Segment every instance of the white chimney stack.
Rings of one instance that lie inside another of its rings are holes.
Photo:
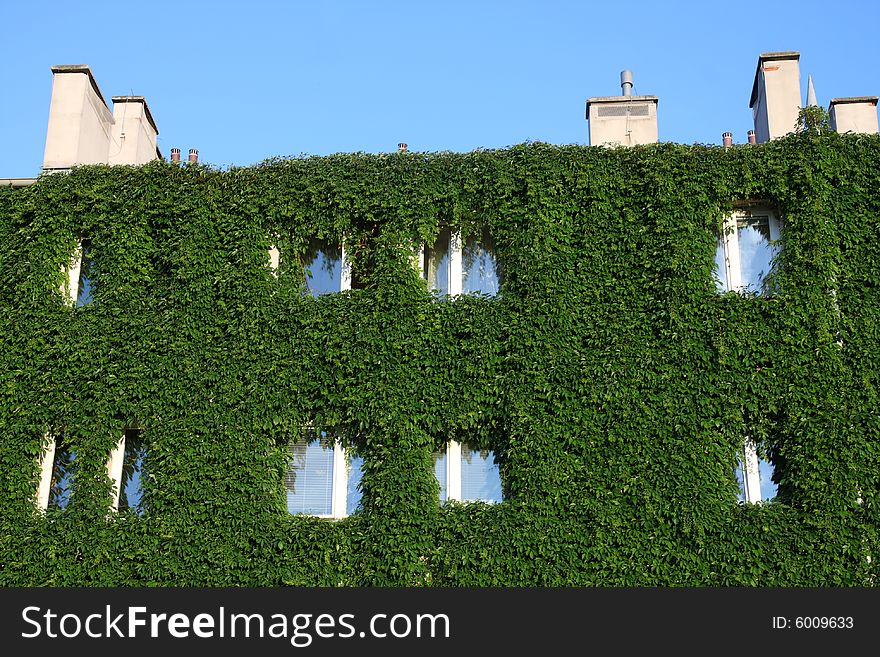
[[[658,129],[657,112],[658,100],[657,96],[632,96],[633,82],[633,72],[627,69],[620,73],[621,96],[592,97],[588,99],[586,105],[586,117],[589,123],[589,141],[590,145],[615,146],[629,146],[658,143]]]
[[[799,53],[795,51],[761,53],[759,57],[749,105],[753,112],[754,126],[757,142],[762,143],[785,135],[794,131],[801,106],[801,94],[799,70]]]

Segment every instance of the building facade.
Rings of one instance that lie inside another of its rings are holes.
[[[21,188],[0,188],[0,428],[0,585],[227,586],[870,586],[875,582],[880,461],[876,268],[880,258],[880,137],[819,130],[777,135],[772,75],[794,75],[793,53],[768,53],[758,59],[755,145],[606,148],[537,144],[470,153],[347,155],[279,161],[231,171],[161,161],[149,148],[157,131],[144,102],[123,100],[105,113],[90,73],[56,70],[83,103],[54,102],[52,116],[72,115],[107,151],[64,137],[64,148],[47,147],[47,169],[66,169],[63,150],[96,160]],[[128,157],[152,157],[138,168],[109,166],[124,131]]]

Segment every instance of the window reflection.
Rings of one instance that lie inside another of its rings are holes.
[[[77,301],[77,306],[80,307],[89,303],[93,300],[93,296],[91,280],[90,278],[80,278]]]
[[[445,502],[447,499],[447,452],[445,447],[441,450],[433,453],[434,463],[434,472],[440,487],[440,493],[439,497],[441,502]]]
[[[79,276],[77,282],[77,291],[76,306],[81,307],[93,302],[94,292],[93,273],[94,267],[90,244],[84,242],[80,248],[80,253]]]
[[[740,257],[741,286],[748,292],[767,293],[765,279],[771,273],[772,261],[776,254],[777,248],[771,239],[769,221],[769,216],[753,216],[737,219],[737,233]]]
[[[144,465],[146,454],[146,446],[142,437],[144,432],[135,430],[126,431],[118,509],[120,510],[131,509],[140,514],[144,513],[141,506],[143,494],[143,485]]]
[[[461,449],[462,456],[461,469],[461,495],[463,500],[478,500],[496,503],[502,500],[501,482],[499,468],[495,460],[494,452],[490,450],[473,450],[465,443]]]
[[[63,435],[56,440],[52,469],[48,507],[63,510],[68,506],[71,498],[73,483],[74,465],[76,458],[76,452],[65,443]]]
[[[768,501],[776,497],[778,492],[778,485],[773,481],[774,467],[770,462],[762,458],[759,458],[759,468],[760,488],[761,500]]]
[[[495,241],[485,227],[479,234],[469,237],[464,246],[462,256],[462,292],[467,293],[480,293],[495,296],[499,295],[502,276],[501,268],[496,258]]]
[[[362,493],[360,489],[360,484],[362,477],[364,459],[358,455],[347,455],[347,485],[346,512],[348,516],[356,511],[361,503]]]
[[[325,240],[312,240],[303,259],[305,274],[305,283],[308,294],[315,296],[329,293],[338,292],[342,289],[342,271],[343,267],[341,247],[337,244],[333,244]]]
[[[754,213],[741,211],[725,219],[724,231],[717,243],[714,265],[714,276],[716,288],[719,292],[734,291],[765,295],[772,293],[772,273],[775,259],[780,249],[778,238],[778,221],[770,212]]]
[[[753,499],[749,500],[750,496],[747,491],[746,472],[743,458],[741,455],[737,460],[737,466],[735,470],[735,474],[738,487],[738,501],[742,503],[749,501],[769,501],[776,497],[778,492],[778,485],[773,481],[773,477],[775,469],[772,463],[763,458],[758,457],[757,462],[758,467],[757,474],[758,479],[759,499],[756,495]]]
[[[423,275],[428,284],[429,289],[441,296],[450,294],[449,282],[450,278],[450,260],[451,230],[444,229],[439,232],[438,238],[433,246],[425,248],[424,268]]]

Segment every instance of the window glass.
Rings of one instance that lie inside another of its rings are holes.
[[[361,502],[362,492],[360,489],[360,484],[362,477],[363,464],[364,462],[362,457],[356,454],[351,454],[346,452],[347,468],[347,485],[346,508],[346,514],[350,515],[357,510]]]
[[[142,438],[143,432],[134,430],[126,431],[118,509],[120,510],[131,509],[142,515],[141,501],[143,496],[142,479],[144,473],[144,463],[146,455],[146,446]]]
[[[500,472],[492,450],[474,450],[464,443],[461,448],[461,492],[463,500],[479,500],[489,502],[501,502],[502,498]]]
[[[312,240],[303,260],[305,272],[306,289],[309,295],[315,296],[342,291],[342,250],[339,245],[330,243],[325,240]]]
[[[49,499],[48,504],[49,508],[65,509],[70,502],[73,484],[74,465],[76,458],[76,452],[64,443],[63,437],[59,437],[56,441],[51,478]]]
[[[717,243],[715,258],[714,278],[716,285],[717,292],[724,292],[731,289],[728,280],[726,263],[724,238],[720,238]]]
[[[89,244],[83,244],[81,248],[81,257],[77,293],[76,306],[80,307],[90,303],[93,299],[94,286],[93,283],[93,261]]]
[[[465,243],[462,254],[462,289],[464,293],[480,293],[495,296],[499,294],[502,277],[501,265],[496,260],[495,242],[485,227],[480,234],[472,236]]]
[[[451,230],[447,229],[442,229],[439,234],[437,240],[432,247],[426,247],[425,252],[424,270],[423,274],[428,284],[428,288],[440,296],[449,294],[450,260]]]
[[[285,481],[288,511],[293,514],[332,515],[332,505],[334,453],[334,438],[325,431],[311,431],[304,438],[290,444],[290,459]]]
[[[774,467],[771,462],[759,457],[758,460],[758,476],[760,492],[760,501],[767,501],[771,500],[777,496],[778,488],[777,484],[773,482]],[[738,502],[746,502],[747,498],[746,492],[745,473],[742,457],[738,457],[735,473],[738,489]]]
[[[445,447],[441,450],[433,453],[434,465],[434,472],[440,487],[440,501],[444,503],[447,499],[447,451]]]
[[[741,458],[738,458],[736,467],[735,468],[735,475],[738,488],[738,494],[737,498],[739,502],[744,503],[746,500],[746,495],[743,464]]]
[[[777,484],[773,482],[772,478],[774,473],[774,468],[771,462],[759,457],[759,467],[760,489],[761,499],[764,501],[769,501],[777,496],[778,488]]]
[[[771,271],[772,261],[778,248],[772,243],[768,216],[741,217],[737,221],[737,234],[740,257],[741,283],[743,289],[749,292],[766,293],[765,279]]]

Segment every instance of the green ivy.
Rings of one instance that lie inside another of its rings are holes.
[[[622,149],[534,144],[465,153],[348,154],[273,161],[232,170],[157,162],[139,167],[90,166],[40,178],[33,187],[0,190],[0,586],[867,586],[875,582],[880,511],[880,137],[810,130],[762,145],[727,148],[663,144]],[[287,514],[283,484],[287,441],[307,424],[334,428],[365,458],[362,508],[339,522]],[[725,213],[748,199],[772,203],[784,220],[776,295],[764,297],[715,292],[713,256]],[[412,264],[412,253],[448,224],[470,235],[487,226],[506,274],[501,295],[434,299]],[[496,452],[506,497],[502,504],[439,502],[430,453],[453,437]],[[107,457],[126,427],[142,427],[147,448],[144,512],[111,512]],[[300,258],[314,237],[344,243],[361,289],[314,298],[304,294]],[[77,454],[74,490],[66,510],[36,511],[38,461],[47,432],[61,432]],[[746,434],[775,462],[780,494],[771,504],[738,504],[733,467]],[[77,309],[63,302],[64,269],[81,240],[89,243],[95,301]],[[269,270],[268,251],[274,244],[282,254],[279,276]]]

